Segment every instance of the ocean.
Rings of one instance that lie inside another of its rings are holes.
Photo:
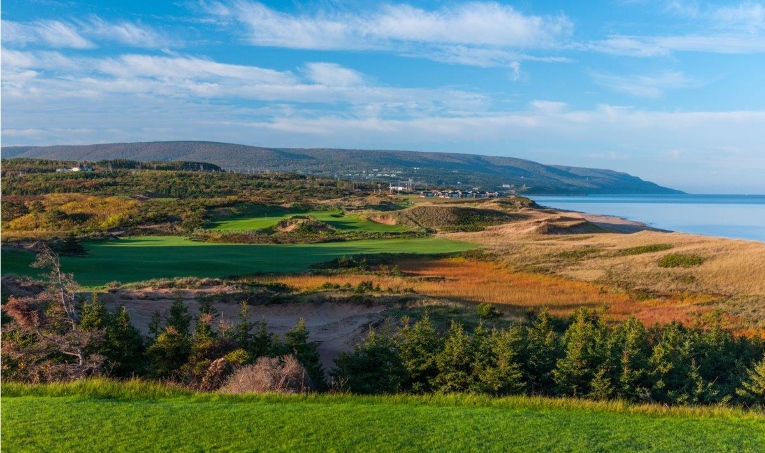
[[[541,205],[559,209],[615,216],[644,223],[652,227],[674,231],[729,238],[753,240],[765,242],[765,195],[699,195],[683,194],[681,195],[599,195],[577,196],[528,196]]]

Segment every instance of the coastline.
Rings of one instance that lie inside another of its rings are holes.
[[[662,229],[653,227],[643,222],[632,220],[618,216],[585,212],[572,210],[563,209],[542,205],[538,205],[544,209],[550,209],[561,213],[574,214],[581,216],[585,220],[601,228],[610,232],[624,234],[630,234],[642,231],[648,231],[668,233],[673,233],[673,230]]]
[[[606,230],[617,233],[629,234],[641,231],[650,231],[667,233],[671,233],[675,231],[652,227],[642,222],[627,219],[622,217],[573,211],[567,212],[574,212],[580,215],[586,220]]]
[[[609,231],[628,232],[645,231],[674,232],[711,237],[760,242],[765,243],[765,196],[701,195],[689,195],[685,198],[676,200],[663,197],[647,195],[630,197],[601,195],[601,196],[561,197],[545,196],[531,197],[538,205],[562,212],[574,213],[586,220]]]

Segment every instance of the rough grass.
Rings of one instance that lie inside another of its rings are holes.
[[[460,206],[424,205],[417,205],[411,208],[391,213],[390,216],[403,224],[417,227],[434,228],[443,230],[476,231],[486,226],[511,222],[526,218],[526,215],[515,213],[509,213],[499,210]]]
[[[529,234],[522,229],[523,225],[518,225],[519,229],[500,227],[477,233],[453,233],[446,236],[455,239],[479,243],[507,263],[518,268],[538,270],[569,276],[580,280],[595,281],[600,280],[609,272],[631,282],[636,286],[643,286],[657,292],[690,291],[731,295],[765,295],[765,242],[733,240],[686,234],[644,231],[632,234],[596,234],[584,236],[566,235],[552,237]],[[659,257],[651,253],[628,254],[622,255],[619,251],[627,249],[644,250],[656,244],[671,245],[673,253],[692,254],[704,257],[706,261],[702,265],[688,269],[659,268],[657,261]],[[604,252],[576,262],[556,261],[556,255],[571,248],[574,244],[583,249],[599,248]],[[692,275],[695,279],[686,279],[684,283],[675,277],[680,273]]]
[[[151,236],[85,243],[89,255],[81,257],[61,257],[63,271],[73,273],[77,281],[86,286],[102,286],[109,282],[117,281],[125,283],[161,278],[187,277],[212,278],[257,273],[288,273],[306,271],[311,264],[345,256],[380,253],[417,253],[426,254],[459,252],[475,248],[473,244],[438,238],[371,240],[292,245],[260,245],[218,244],[190,241],[180,237]],[[30,252],[2,251],[2,274],[13,273],[21,275],[32,275],[35,270],[22,265],[33,260]],[[23,257],[18,253],[27,253],[27,260]],[[6,256],[12,257],[6,262]]]
[[[379,286],[381,290],[399,293],[412,289],[419,295],[450,301],[495,304],[517,316],[522,316],[529,308],[546,307],[555,315],[566,316],[579,307],[609,307],[609,315],[617,319],[634,315],[647,324],[677,320],[685,322],[691,321],[697,311],[710,309],[704,305],[713,298],[703,295],[658,296],[639,292],[630,292],[591,282],[584,282],[553,275],[516,271],[497,263],[461,258],[420,259],[400,261],[397,265],[405,276],[358,274],[323,275],[300,275],[263,277],[263,281],[277,281],[305,291],[319,290],[346,286],[355,288],[364,281],[371,281],[373,286]]]
[[[668,408],[660,406],[633,406],[620,402],[600,403],[567,399],[517,397],[496,399],[480,396],[456,395],[364,397],[345,395],[318,395],[296,396],[263,395],[237,396],[190,393],[176,388],[138,382],[123,384],[100,380],[53,386],[3,385],[3,448],[12,451],[215,451],[486,451],[708,451],[713,450],[758,451],[765,442],[765,415],[761,412],[721,408]]]

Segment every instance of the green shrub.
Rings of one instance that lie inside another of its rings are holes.
[[[564,251],[559,253],[557,256],[561,259],[568,260],[578,260],[583,259],[588,256],[601,250],[600,248],[596,248],[588,247],[589,248],[584,248]]]
[[[493,318],[498,316],[501,314],[497,310],[492,304],[486,303],[482,303],[476,306],[476,311],[480,318],[485,319]]]
[[[651,244],[642,246],[638,246],[625,249],[618,251],[616,255],[622,256],[626,256],[657,252],[661,251],[665,251],[673,248],[673,245],[669,244],[663,244]]]
[[[658,262],[659,267],[666,268],[682,267],[686,268],[700,265],[705,261],[701,256],[693,254],[686,254],[672,253],[674,254],[669,254],[661,258]]]

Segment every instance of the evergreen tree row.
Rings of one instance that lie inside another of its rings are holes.
[[[441,334],[426,316],[414,323],[405,321],[402,328],[370,333],[367,339],[352,352],[341,355],[332,374],[337,382],[353,393],[372,394],[410,392],[467,392],[497,395],[533,395],[566,396],[602,400],[610,399],[690,405],[728,403],[765,405],[765,346],[759,338],[736,337],[722,328],[718,316],[703,326],[688,328],[676,322],[648,329],[634,317],[615,325],[607,323],[596,311],[581,309],[573,314],[564,333],[557,332],[552,318],[543,310],[527,322],[500,330],[480,326],[470,333],[457,323]]]

